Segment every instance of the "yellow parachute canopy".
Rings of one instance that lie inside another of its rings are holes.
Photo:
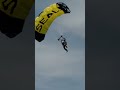
[[[12,38],[14,37],[21,32],[24,24],[24,21],[28,15],[31,8],[35,0],[0,0],[0,28],[1,32],[8,36],[8,37]]]
[[[70,13],[70,11],[66,4],[62,3],[63,2],[60,2],[53,4],[45,8],[39,15],[39,17],[38,15],[35,19],[35,39],[40,42],[43,40],[44,40],[45,35],[47,32],[50,26],[55,19],[59,16],[63,14]]]
[[[8,15],[12,17],[15,17],[21,19],[25,19],[29,12],[29,9],[30,11],[32,4],[33,6],[34,0],[0,0],[0,10]]]

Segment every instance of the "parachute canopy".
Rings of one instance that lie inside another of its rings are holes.
[[[40,42],[43,40],[44,40],[45,36],[45,35],[47,32],[49,28],[52,23],[57,17],[67,13],[70,13],[71,12],[67,5],[62,2],[57,2],[59,3],[55,3],[45,8],[35,19],[35,39]]]
[[[28,15],[31,8],[34,2],[34,0],[0,0],[0,31],[9,37],[12,38],[19,34],[21,31],[22,33],[22,30],[24,23],[25,20]]]

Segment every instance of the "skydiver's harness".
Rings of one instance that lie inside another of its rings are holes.
[[[64,40],[61,40],[61,43],[66,46],[67,44],[68,43]]]
[[[63,45],[67,47],[67,43],[65,38],[61,36],[58,40],[58,41],[61,40],[62,46]],[[63,39],[61,39],[61,38],[62,38]]]

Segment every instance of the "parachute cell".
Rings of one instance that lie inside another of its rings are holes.
[[[63,2],[60,2],[53,4],[45,8],[39,15],[39,17],[38,15],[35,19],[35,39],[40,42],[43,40],[44,40],[45,36],[45,35],[47,32],[49,28],[52,23],[57,17],[62,15],[63,14],[70,13],[70,11],[66,4],[62,3]]]

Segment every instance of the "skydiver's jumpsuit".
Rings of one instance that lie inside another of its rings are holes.
[[[67,43],[64,38],[63,40],[62,38],[61,42],[63,46],[63,47],[68,53],[67,47]]]
[[[63,46],[63,47],[68,53],[67,47],[68,49],[66,40],[61,34],[61,37],[57,40],[59,41],[60,39]]]

